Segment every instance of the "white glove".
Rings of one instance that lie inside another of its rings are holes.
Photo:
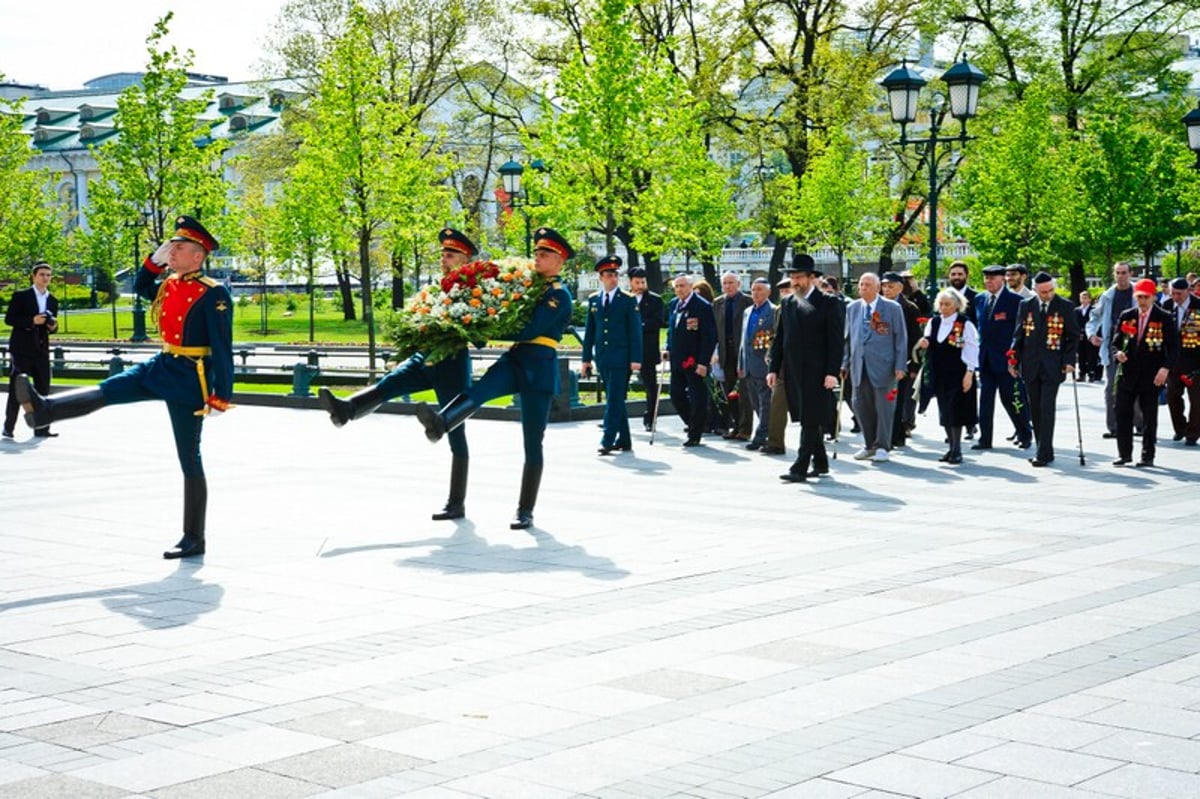
[[[172,246],[172,242],[168,240],[160,245],[151,256],[150,260],[157,265],[162,266],[167,266],[169,253]]]

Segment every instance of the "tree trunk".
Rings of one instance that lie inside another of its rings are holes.
[[[648,290],[662,294],[666,289],[660,256],[652,254],[646,254],[642,257],[647,275]]]
[[[776,287],[782,278],[784,271],[784,262],[788,248],[791,243],[789,239],[782,237],[777,237],[773,246],[768,272],[768,279],[771,284],[772,296],[778,301],[778,292]]]
[[[405,301],[405,291],[403,259],[399,250],[397,249],[392,252],[391,258],[392,274],[392,285],[391,287],[392,297],[391,301],[393,310],[397,310],[403,308]]]
[[[351,283],[351,276],[348,262],[346,258],[342,257],[335,268],[336,276],[341,296],[344,321],[353,321],[357,318]]]
[[[375,374],[376,346],[373,311],[372,280],[371,276],[370,257],[371,229],[365,226],[359,229],[359,259],[362,279],[361,285],[363,308],[363,320],[366,325],[368,337],[368,361],[369,377],[373,382]]]

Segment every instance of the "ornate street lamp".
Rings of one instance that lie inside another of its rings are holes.
[[[146,329],[146,312],[140,295],[136,289],[137,275],[142,263],[140,256],[140,234],[145,228],[150,218],[146,211],[139,211],[137,220],[125,224],[126,228],[131,230],[133,262],[134,297],[133,320],[133,333],[130,341],[137,342],[144,342],[148,340]],[[114,293],[116,290],[116,277],[114,273]]]
[[[1197,158],[1194,168],[1200,171],[1200,106],[1198,106],[1183,117],[1182,121],[1186,128],[1188,136],[1188,145],[1191,150],[1196,153]]]
[[[541,207],[546,205],[543,194],[534,199],[528,188],[522,186],[523,165],[515,160],[511,159],[498,169],[502,179],[504,190],[509,197],[511,206],[522,213],[525,224],[525,241],[526,257],[532,257],[531,217],[525,209],[531,207]],[[550,170],[541,159],[535,159],[529,166],[542,177],[543,188],[548,184]]]
[[[938,144],[963,145],[972,138],[967,132],[967,120],[976,116],[980,89],[987,76],[964,58],[943,73],[941,80],[948,86],[950,114],[962,124],[957,136],[939,136],[939,108],[931,108],[929,130],[926,136],[910,139],[907,134],[907,125],[914,123],[918,115],[920,91],[928,82],[903,62],[901,66],[886,76],[880,83],[887,91],[892,120],[901,126],[901,135],[897,144],[902,147],[912,145],[919,149],[929,171],[928,211],[929,215],[929,273],[927,288],[931,300],[936,293],[938,282],[938,204],[939,194],[949,181],[951,174],[942,179],[938,167],[939,163]]]

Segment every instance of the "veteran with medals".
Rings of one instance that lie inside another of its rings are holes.
[[[230,409],[233,385],[232,332],[232,299],[224,285],[201,272],[207,256],[220,246],[214,237],[192,216],[177,217],[174,236],[145,261],[135,280],[136,293],[153,301],[152,316],[157,321],[163,341],[161,353],[95,386],[45,396],[38,393],[25,376],[19,376],[15,387],[28,424],[36,429],[58,421],[86,415],[104,406],[152,400],[164,400],[169,413],[178,457],[184,479],[183,535],[174,548],[162,554],[169,559],[204,555],[207,484],[200,451],[201,433],[205,416]],[[169,267],[171,274],[159,281]]]
[[[1022,377],[1027,388],[1031,409],[1033,432],[1037,447],[1035,456],[1029,460],[1034,467],[1044,467],[1054,460],[1053,438],[1055,427],[1057,392],[1066,375],[1073,372],[1079,337],[1079,329],[1074,309],[1068,301],[1055,293],[1056,282],[1047,272],[1039,272],[1034,279],[1036,295],[1022,302],[1019,308],[1010,361],[1010,375]]]

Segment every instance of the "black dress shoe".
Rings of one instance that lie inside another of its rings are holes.
[[[1174,442],[1178,442],[1184,439],[1184,433],[1175,433],[1172,439]]]
[[[857,433],[861,432],[861,428],[856,422],[852,427],[850,431],[850,433]]]
[[[762,449],[764,445],[760,443],[753,441],[745,445],[745,449],[755,451]]]
[[[2,437],[11,439],[14,438],[14,433],[12,430],[4,429],[2,432]]]
[[[1136,466],[1139,468],[1149,468],[1154,467],[1155,464],[1154,459],[1150,459],[1142,458],[1137,462]]]
[[[510,529],[516,530],[527,529],[533,525],[533,515],[531,511],[526,511],[518,510],[514,518],[510,523]]]
[[[597,450],[597,454],[604,456],[612,454],[616,449],[615,447],[600,446]]]
[[[1193,447],[1197,446],[1197,439],[1193,438],[1189,438],[1184,442],[1184,446]]]
[[[950,452],[947,452],[938,458],[939,462],[947,462],[950,460],[951,454]]]
[[[35,437],[43,437],[48,438],[56,437],[60,434],[44,430],[37,430],[33,433]]]
[[[970,449],[975,450],[989,450],[993,449],[993,445],[989,444],[985,444],[981,442],[978,442],[972,445],[971,445]]]
[[[201,537],[186,535],[175,545],[173,549],[163,552],[163,559],[176,559],[193,557],[205,554],[205,539]]]
[[[948,456],[946,461],[948,464],[957,465],[963,463],[963,459],[961,453],[953,453]]]
[[[786,449],[783,447],[776,447],[765,445],[760,450],[762,454],[769,455],[781,455],[786,453]]]
[[[1021,449],[1027,449],[1031,447],[1033,443],[1032,439],[1028,439],[1026,440],[1018,441],[1016,446]]]
[[[1037,458],[1032,458],[1028,460],[1032,466],[1037,467],[1044,467],[1050,464],[1053,460],[1053,458],[1044,460]]]
[[[788,472],[780,475],[780,479],[786,482],[795,483],[802,483],[807,482],[806,474],[800,473],[792,472]]]
[[[1110,432],[1106,432],[1102,434],[1102,438],[1107,439],[1115,439],[1117,434]]]
[[[702,446],[700,439],[695,439],[689,438],[683,442],[682,446],[687,447],[695,447]]]
[[[1123,467],[1129,465],[1132,461],[1126,458],[1119,458],[1111,462],[1114,467]]]

